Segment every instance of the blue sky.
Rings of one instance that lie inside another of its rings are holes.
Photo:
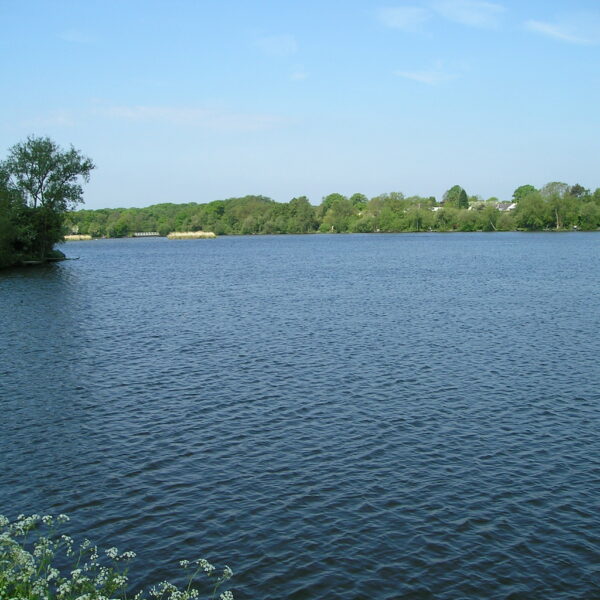
[[[92,0],[0,0],[0,62],[3,84],[0,100],[1,153],[30,134],[50,136],[63,146],[74,145],[98,164],[85,193],[87,208],[145,206],[160,202],[206,202],[238,195],[262,194],[284,202],[306,194],[315,205],[331,192],[376,194],[394,191],[440,197],[452,184],[462,185],[468,193],[509,198],[515,188],[527,182],[537,186],[556,180],[599,188],[600,128],[600,2],[596,0],[426,0],[378,2],[351,0],[212,1]]]

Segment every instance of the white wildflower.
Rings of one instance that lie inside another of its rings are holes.
[[[57,592],[59,596],[63,596],[71,592],[71,583],[69,582],[65,582],[58,586],[57,591]]]
[[[232,592],[230,591],[226,591],[222,593],[221,593],[219,598],[221,599],[219,600],[234,600],[234,597]]]
[[[211,574],[215,569],[216,568],[205,559],[198,559],[196,562],[206,573]]]
[[[127,576],[123,575],[116,575],[113,580],[115,584],[119,587],[121,587],[125,586],[128,581],[128,580]]]

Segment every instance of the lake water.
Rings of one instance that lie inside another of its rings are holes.
[[[239,237],[185,241],[139,239],[68,243],[65,252],[80,259],[42,268],[0,272],[0,514],[67,512],[75,535],[139,552],[130,574],[139,584],[152,584],[180,573],[177,560],[202,556],[233,569],[235,599],[542,599],[600,598],[600,234],[492,234],[338,235]]]

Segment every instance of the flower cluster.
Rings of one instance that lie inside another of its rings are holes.
[[[29,516],[19,515],[14,523],[0,514],[0,599],[45,600],[52,598],[59,600],[106,600],[126,597],[128,583],[127,568],[122,565],[136,556],[131,550],[120,553],[115,546],[104,551],[105,558],[101,562],[99,549],[86,539],[75,552],[73,538],[64,534],[59,535],[56,528],[70,520],[66,515],[54,516],[33,514]],[[182,560],[179,564],[185,569],[192,567],[194,571],[188,580],[187,586],[183,590],[165,580],[148,591],[150,598],[161,600],[192,600],[200,597],[198,589],[193,586],[194,579],[201,571],[212,580],[212,600],[214,600],[220,586],[231,578],[233,573],[227,565],[219,576],[214,566],[203,558],[194,561]],[[58,555],[64,555],[74,563],[71,570],[62,572],[54,566]],[[233,600],[232,591],[223,591],[218,600]],[[142,591],[135,596],[134,600],[147,600],[148,596]]]

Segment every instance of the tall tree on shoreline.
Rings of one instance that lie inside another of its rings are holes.
[[[72,147],[65,151],[48,137],[39,137],[29,136],[25,142],[14,145],[9,151],[7,159],[0,164],[3,193],[9,197],[5,202],[10,208],[10,221],[14,239],[10,243],[13,249],[13,260],[18,262],[18,257],[41,260],[45,260],[55,244],[63,239],[63,228],[65,213],[83,201],[83,193],[82,182],[88,182],[91,171],[96,167],[93,162]]]
[[[456,185],[446,191],[443,197],[444,205],[446,206],[450,206],[461,209],[469,207],[468,195],[464,189],[460,185]]]
[[[62,212],[73,209],[77,204],[83,202],[83,191],[81,181],[88,182],[91,172],[95,167],[94,163],[72,147],[68,150],[62,150],[51,138],[29,136],[25,142],[14,145],[9,151],[8,157],[4,162],[4,168],[8,176],[8,185],[19,191],[25,204],[33,209],[44,207],[54,211]]]

